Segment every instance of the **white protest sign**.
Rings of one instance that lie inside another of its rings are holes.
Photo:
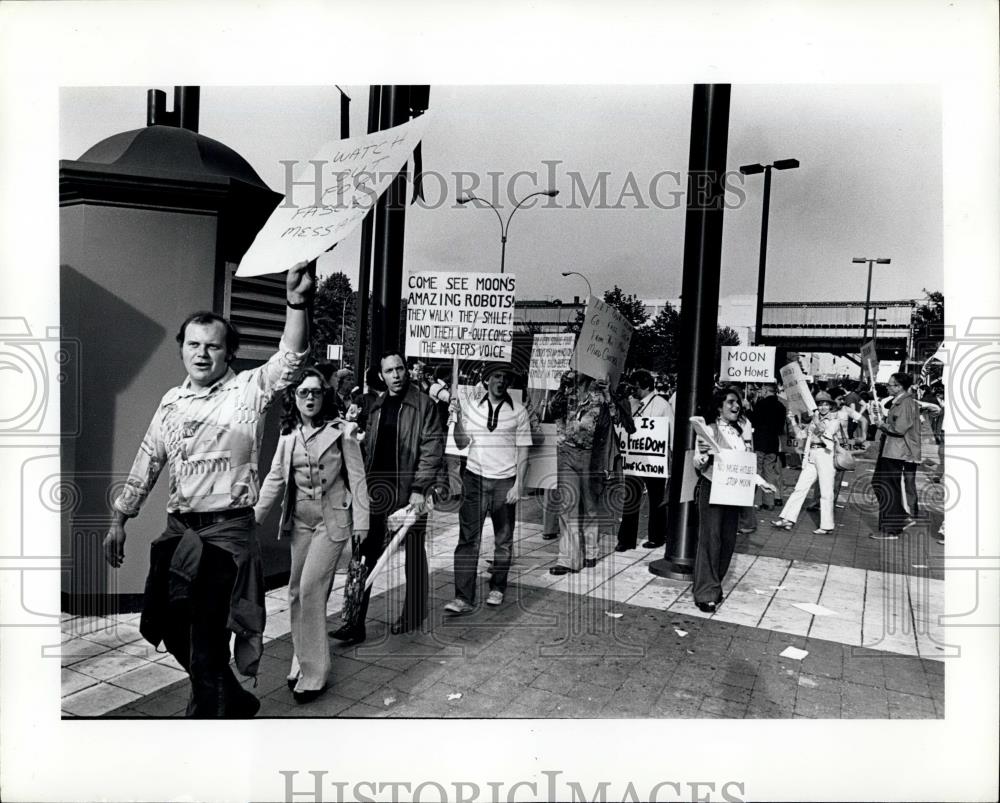
[[[298,162],[299,168],[283,201],[273,212],[242,259],[236,275],[246,277],[283,272],[299,262],[313,260],[350,234],[363,219],[392,180],[405,165],[422,136],[431,113],[428,112],[411,121],[388,130],[349,139],[329,141],[309,162]]]
[[[879,362],[876,351],[875,340],[871,340],[866,342],[861,346],[860,353],[862,364],[865,368],[868,377],[873,379],[878,376]]]
[[[342,344],[328,344],[327,349],[326,356],[328,360],[341,360],[343,348]]]
[[[756,468],[756,452],[724,449],[715,454],[712,472],[712,487],[709,502],[716,505],[752,506],[754,497]]]
[[[404,287],[406,301],[406,355],[412,357],[451,358],[510,361],[512,347],[515,298],[515,278],[514,274],[422,271],[409,274]]]
[[[727,382],[775,382],[774,370],[775,354],[775,346],[721,346],[720,381]]]
[[[563,334],[536,334],[533,339],[527,382],[528,388],[538,388],[555,391],[559,388],[561,376],[570,367],[575,345],[575,336],[571,333]]]
[[[591,296],[588,300],[584,320],[576,349],[577,369],[580,373],[599,379],[607,379],[613,387],[623,373],[633,328],[619,311],[603,301]]]
[[[717,442],[711,428],[702,416],[693,416],[688,419],[692,425],[695,434],[699,436],[711,446],[713,450],[717,451],[722,448]]]
[[[542,423],[541,430],[544,435],[544,440],[540,445],[529,447],[528,464],[525,480],[526,487],[548,489],[555,488],[557,483],[557,426],[553,423]]]
[[[801,366],[796,362],[792,362],[780,369],[781,376],[787,399],[789,412],[796,413],[810,413],[816,409],[816,404],[808,387],[805,376],[802,371]]]
[[[668,457],[671,445],[669,441],[671,419],[667,417],[638,417],[634,419],[636,431],[630,435],[622,427],[615,428],[623,458],[623,474],[629,476],[666,478],[669,476]]]
[[[681,503],[693,501],[698,480],[698,473],[694,466],[693,460],[696,450],[686,450],[684,461],[680,497]]]

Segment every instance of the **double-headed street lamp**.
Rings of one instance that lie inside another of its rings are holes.
[[[771,179],[772,168],[782,170],[798,168],[800,164],[797,159],[781,159],[767,165],[762,165],[758,163],[740,166],[739,171],[744,175],[751,175],[764,172],[764,187],[762,221],[755,325],[755,344],[759,344],[761,340],[767,242]]]
[[[892,259],[886,258],[853,258],[851,263],[858,264],[868,264],[868,274],[866,298],[865,305],[864,332],[862,342],[867,341],[868,325],[870,310],[871,282],[873,264],[890,264]]]
[[[587,285],[588,289],[588,299],[593,295],[590,283],[586,276],[581,273],[574,271],[566,271],[561,273],[562,277],[567,277],[573,275],[578,276],[584,280]]]
[[[477,201],[490,207],[496,213],[501,226],[501,245],[502,245],[500,270],[501,274],[504,272],[505,260],[505,251],[510,221],[516,211],[529,199],[535,196],[543,195],[550,197],[555,197],[559,191],[554,190],[537,191],[526,196],[516,203],[514,207],[508,216],[505,223],[497,207],[487,200],[474,195],[468,194],[457,201],[460,204],[465,204],[472,201]]]

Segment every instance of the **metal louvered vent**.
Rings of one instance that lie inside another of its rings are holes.
[[[241,332],[240,358],[266,360],[277,350],[284,326],[286,313],[285,308],[286,300],[285,279],[284,275],[243,278],[233,276],[237,265],[231,264],[227,274],[224,305],[224,313]]]

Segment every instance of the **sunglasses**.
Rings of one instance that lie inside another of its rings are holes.
[[[311,397],[322,397],[325,391],[321,388],[298,388],[295,393],[296,396],[303,399]]]

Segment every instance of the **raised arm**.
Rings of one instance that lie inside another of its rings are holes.
[[[309,342],[309,307],[311,306],[315,290],[315,262],[300,262],[289,270],[286,277],[286,316],[282,339],[289,349],[296,352],[305,352]]]

